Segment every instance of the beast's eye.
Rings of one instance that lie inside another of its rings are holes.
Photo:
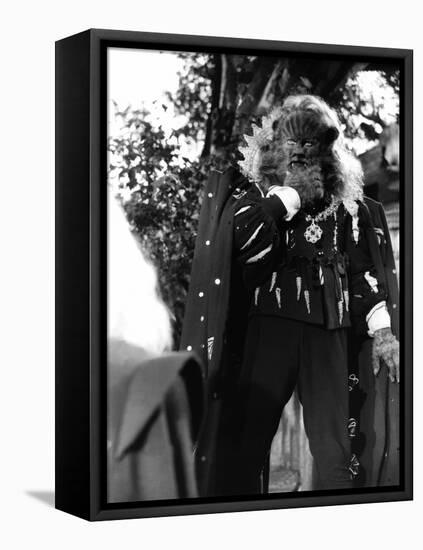
[[[288,139],[287,141],[286,139],[286,144],[289,146],[294,146],[296,145],[296,141],[292,139]]]
[[[305,140],[303,145],[305,146],[303,147],[309,148],[313,146],[315,144],[311,141],[309,140]]]

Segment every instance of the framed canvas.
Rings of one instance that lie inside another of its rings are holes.
[[[412,51],[407,50],[94,29],[56,42],[56,508],[89,520],[97,520],[405,500],[412,498]]]

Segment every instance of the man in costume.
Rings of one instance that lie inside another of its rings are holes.
[[[372,339],[372,358],[375,375],[384,361],[392,382],[398,381],[398,343],[391,329],[389,286],[369,206],[363,196],[361,171],[358,162],[346,151],[336,114],[319,98],[299,95],[290,97],[263,119],[261,128],[253,126],[253,136],[245,136],[248,146],[239,148],[245,159],[239,162],[241,173],[234,168],[211,176],[203,204],[182,341],[182,345],[203,355],[206,365],[209,409],[197,455],[198,470],[203,494],[254,495],[262,491],[260,476],[284,407],[296,386],[303,406],[305,427],[317,472],[316,489],[350,488],[357,464],[351,446],[348,428],[350,416],[348,379],[351,360],[351,342]]]

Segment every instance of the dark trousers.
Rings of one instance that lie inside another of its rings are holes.
[[[349,413],[348,401],[347,329],[330,330],[314,325],[277,317],[263,317],[255,316],[249,322],[244,352],[244,361],[230,403],[226,408],[224,436],[222,443],[224,447],[219,465],[220,492],[224,494],[256,494],[260,492],[260,476],[284,407],[290,398],[296,386],[303,406],[304,423],[315,465],[318,479],[316,489],[348,488],[352,486],[348,469],[351,455],[347,426]]]

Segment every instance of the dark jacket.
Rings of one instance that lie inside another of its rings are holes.
[[[278,197],[262,197],[255,186],[239,198],[235,213],[234,250],[236,260],[241,264],[245,286],[252,291],[250,315],[265,315],[278,316],[324,326],[329,329],[345,328],[353,325],[357,332],[367,334],[366,316],[375,305],[386,299],[384,280],[379,280],[369,248],[366,232],[371,223],[368,207],[361,203],[357,203],[357,231],[353,232],[353,219],[341,203],[331,215],[317,223],[324,232],[315,244],[308,241],[305,235],[311,224],[301,211],[290,221],[284,221],[287,210]],[[377,283],[372,288],[366,277]]]
[[[199,363],[194,354],[181,352],[167,353],[155,358],[148,358],[143,350],[121,341],[113,341],[109,343],[108,382],[108,502],[124,502],[192,497],[198,496],[193,451],[203,410],[203,381]]]
[[[197,471],[201,495],[210,496],[219,492],[215,484],[216,471],[219,466],[219,439],[224,431],[226,405],[231,393],[230,389],[242,360],[242,350],[251,299],[251,290],[245,286],[245,274],[238,262],[234,261],[234,216],[240,201],[251,189],[252,184],[234,168],[230,168],[223,173],[211,172],[204,195],[191,275],[190,289],[187,301],[181,345],[182,349],[193,349],[203,359],[207,398],[206,414],[196,451]],[[382,255],[375,227],[383,230],[383,242],[391,244],[381,206],[366,199],[364,206],[370,218],[375,217],[375,224],[369,223],[363,230],[378,277],[388,292],[388,307],[396,316],[397,308],[393,308],[396,283],[389,272],[393,260],[391,248],[387,244]],[[375,388],[374,380],[364,378],[366,402],[371,410],[362,426],[369,431],[393,433],[389,424],[374,427],[371,418],[375,419]],[[368,352],[371,341],[366,335],[360,335],[360,346],[353,354],[357,361],[360,356],[360,369],[367,373],[372,372]],[[373,461],[382,469],[380,455],[374,456],[375,445],[366,448]],[[357,355],[356,351],[363,349],[363,353]],[[381,438],[386,441],[387,435]]]
[[[394,486],[399,484],[400,444],[399,423],[400,419],[399,384],[390,383],[386,366],[382,366],[380,373],[375,378],[371,366],[372,339],[351,336],[350,372],[357,375],[359,382],[351,394],[351,414],[357,416],[359,431],[358,437],[353,442],[359,457],[361,474],[358,478],[358,483],[367,487],[384,486]],[[372,241],[373,255],[380,254],[387,293],[387,305],[390,315],[393,334],[399,339],[399,295],[397,273],[390,235],[383,206],[370,198],[366,198],[365,202],[368,207],[377,239]],[[354,353],[355,348],[359,350],[358,354]]]

